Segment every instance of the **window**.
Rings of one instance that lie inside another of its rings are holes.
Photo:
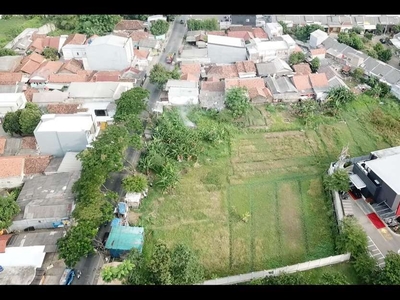
[[[107,111],[105,110],[96,110],[95,108],[94,112],[96,116],[107,116]]]
[[[249,23],[251,21],[248,19],[246,19],[246,22]]]

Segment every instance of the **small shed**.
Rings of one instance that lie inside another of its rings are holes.
[[[134,248],[141,252],[142,252],[144,240],[144,227],[119,226],[113,226],[111,229],[110,234],[108,238],[106,243],[105,248],[109,250],[111,257],[116,258],[120,257],[124,253],[129,251]]]
[[[121,226],[121,219],[119,218],[114,218],[111,223],[111,227]]]
[[[125,197],[125,200],[128,206],[132,208],[139,208],[142,196],[142,193],[127,193]]]

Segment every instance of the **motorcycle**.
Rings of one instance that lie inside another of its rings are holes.
[[[81,277],[81,272],[79,269],[76,273],[77,280],[78,279]]]

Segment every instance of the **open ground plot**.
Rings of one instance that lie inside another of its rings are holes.
[[[9,19],[0,19],[0,47],[3,47],[25,29],[28,28],[37,28],[43,25],[45,22],[38,18],[27,19],[21,16],[14,16]]]
[[[351,156],[365,155],[374,150],[394,146],[380,134],[380,129],[370,122],[371,110],[380,109],[390,112],[394,110],[385,107],[376,100],[362,99],[353,103],[342,112],[339,118],[316,126],[312,129],[303,128],[296,119],[291,123],[287,110],[267,111],[267,130],[255,132],[248,132],[234,135],[229,145],[221,150],[218,155],[210,154],[196,166],[188,169],[182,177],[179,186],[172,194],[164,195],[151,191],[141,210],[140,222],[146,229],[145,253],[149,254],[155,242],[160,239],[168,244],[185,243],[197,252],[207,271],[207,277],[226,276],[283,266],[334,255],[334,240],[331,221],[327,216],[331,206],[322,188],[322,176],[330,163],[338,157],[343,147],[348,145]]]

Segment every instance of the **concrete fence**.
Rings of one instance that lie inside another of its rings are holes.
[[[326,266],[332,265],[344,262],[349,261],[350,257],[350,253],[339,255],[319,259],[284,267],[268,270],[261,271],[227,277],[210,280],[203,282],[202,285],[232,285],[240,283],[248,282],[255,279],[260,279],[269,276],[278,276],[284,273],[293,273],[299,271],[304,271]]]

